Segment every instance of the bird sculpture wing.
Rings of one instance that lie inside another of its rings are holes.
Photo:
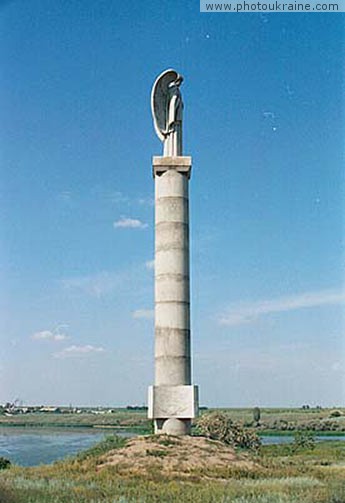
[[[168,117],[167,118],[168,108],[168,101],[169,97],[168,94],[169,84],[177,80],[179,76],[177,72],[171,68],[161,73],[156,79],[151,92],[151,107],[156,134],[161,141],[165,140]]]

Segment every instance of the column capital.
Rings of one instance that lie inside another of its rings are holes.
[[[192,158],[189,156],[177,156],[173,157],[153,156],[152,164],[153,166],[153,177],[159,176],[169,170],[175,170],[180,173],[188,175],[187,176],[189,180],[191,175],[191,170]]]

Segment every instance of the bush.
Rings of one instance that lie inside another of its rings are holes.
[[[332,411],[331,411],[329,415],[329,417],[341,417],[342,415],[342,413],[340,411],[336,410]]]
[[[0,457],[0,470],[9,468],[11,465],[10,459],[9,461],[8,459],[1,456]]]
[[[295,452],[299,450],[307,450],[314,449],[315,447],[315,437],[313,433],[309,431],[297,431],[294,435],[294,441],[292,445],[292,451]]]
[[[197,428],[201,435],[214,440],[218,440],[234,447],[247,448],[247,449],[256,450],[260,447],[261,441],[258,435],[253,430],[245,429],[243,425],[240,423],[232,421],[227,415],[219,412],[213,412],[215,413],[205,414],[197,420]]]

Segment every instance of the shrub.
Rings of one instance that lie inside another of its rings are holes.
[[[341,417],[342,415],[342,413],[340,411],[336,410],[332,411],[331,411],[329,415],[329,417]]]
[[[234,447],[246,448],[249,449],[256,450],[261,446],[261,441],[258,435],[253,430],[245,429],[243,425],[240,423],[232,421],[226,414],[218,412],[207,414],[205,414],[197,420],[197,424],[198,430],[202,435],[214,440],[218,440]]]
[[[291,448],[293,452],[295,452],[299,450],[307,450],[314,449],[315,447],[315,437],[313,433],[309,431],[297,431],[294,435],[294,440]]]
[[[11,465],[10,459],[9,461],[8,459],[1,456],[0,457],[0,470],[9,468]]]

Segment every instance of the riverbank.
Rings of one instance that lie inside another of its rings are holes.
[[[77,456],[51,465],[29,468],[14,467],[0,471],[0,501],[8,503],[111,503],[115,500],[127,503],[176,503],[221,503],[325,503],[345,501],[344,475],[345,459],[344,443],[338,442],[326,442],[318,444],[311,450],[293,450],[288,446],[262,446],[257,454],[236,451],[217,442],[170,437],[164,438],[148,437],[130,441],[113,437]],[[188,449],[182,442],[189,442]],[[212,463],[207,461],[212,458]]]
[[[308,409],[270,408],[260,409],[260,420],[254,422],[253,409],[247,408],[240,409],[236,408],[201,410],[201,414],[216,410],[224,412],[230,416],[232,420],[242,422],[245,426],[253,427],[261,434],[291,434],[295,431],[303,429],[312,431],[317,434],[329,434],[333,432],[337,434],[345,433],[345,408],[328,409],[312,408]],[[97,414],[85,413],[71,413],[63,414],[42,412],[26,414],[19,414],[10,416],[0,415],[0,426],[10,426],[46,428],[115,428],[134,429],[143,434],[152,433],[152,421],[147,419],[147,412],[143,410],[113,409],[111,413],[101,411]]]
[[[60,427],[54,428],[44,428],[40,427],[36,428],[24,427],[0,426],[0,456],[7,458],[13,463],[22,466],[33,466],[50,463],[60,460],[77,453],[101,441],[109,435],[117,435],[126,438],[130,438],[135,437],[141,434],[137,429],[115,428],[108,427],[104,428],[82,428],[74,427],[64,428]],[[277,432],[267,435],[260,431],[261,443],[265,445],[293,443],[295,438],[295,432],[285,432],[281,435]],[[345,442],[345,435],[333,434],[326,434],[322,431],[320,435],[313,435],[314,441],[331,441],[340,440]]]
[[[292,437],[296,434],[296,430],[259,430],[258,433],[260,437],[273,437],[277,436],[284,437]],[[304,430],[307,432],[311,433],[316,437],[345,437],[345,431],[336,431],[314,430]],[[297,427],[297,431],[301,431],[298,429]]]
[[[0,415],[0,426],[20,427],[55,428],[130,428],[142,429],[149,432],[151,428],[151,421],[148,420],[146,412],[129,412],[124,409],[119,409],[112,413],[97,414],[85,413],[70,413],[66,414],[56,413],[47,413],[41,412],[25,414],[5,415]]]

